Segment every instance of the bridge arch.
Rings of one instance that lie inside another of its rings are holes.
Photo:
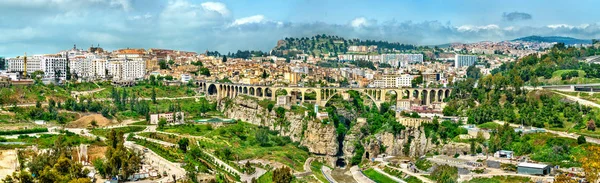
[[[387,101],[387,99],[391,99],[392,102],[394,102],[398,100],[401,95],[402,94],[398,91],[391,89],[386,91],[384,93],[383,99],[384,97]]]
[[[255,96],[255,88],[254,87],[250,87],[249,90],[249,95],[251,96]]]
[[[264,93],[263,89],[260,87],[259,86],[256,90],[256,95],[255,96],[259,97],[263,97]]]
[[[282,95],[284,96],[289,94],[288,93],[286,89],[282,88],[276,88],[274,92],[275,97],[279,96],[283,96]]]
[[[377,107],[378,108],[380,107],[380,103],[376,100],[375,99],[373,96],[366,92],[372,92],[372,90],[356,90],[350,89],[348,90],[340,90],[332,94],[331,96],[327,97],[323,104],[323,106],[324,106],[329,102],[331,98],[336,95],[340,95],[340,97],[342,93],[345,93],[351,91],[356,91],[362,94],[367,96]]]
[[[207,95],[218,95],[218,89],[216,85],[214,84],[210,84],[207,89]]]
[[[267,88],[269,87],[265,88],[264,93],[265,95],[263,96],[268,97],[270,98],[274,96],[274,94],[272,90],[270,89],[272,88]]]
[[[316,89],[308,88],[310,89],[306,89],[303,93],[304,93],[304,101],[316,101],[318,98],[319,97],[317,93],[318,91]]]

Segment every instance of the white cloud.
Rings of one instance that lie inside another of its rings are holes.
[[[351,21],[350,24],[352,27],[357,28],[363,27],[368,25],[368,23],[367,19],[363,17],[358,17],[360,18],[356,18]]]
[[[264,21],[265,19],[264,15],[253,15],[255,16],[251,16],[237,19],[230,25],[233,26],[237,26],[241,25],[250,24],[260,23]]]
[[[578,28],[579,29],[585,29],[591,26],[589,25],[591,24],[582,24],[578,26],[571,25],[567,24],[550,24],[552,25],[547,25],[548,28],[555,29],[563,28],[570,29]]]
[[[223,3],[207,2],[198,5],[185,0],[172,0],[168,4],[160,14],[160,19],[159,23],[165,28],[171,29],[175,27],[179,28],[197,28],[199,27],[210,28],[224,25],[226,22],[230,21],[229,11]]]
[[[457,27],[457,30],[462,32],[471,31],[489,30],[493,30],[501,28],[497,25],[493,24],[488,24],[490,25],[480,26],[468,25],[464,25]]]
[[[552,25],[547,25],[547,27],[552,29],[563,28],[568,28],[570,29],[575,27],[570,25],[564,24],[550,24]]]
[[[128,19],[131,20],[136,20],[149,19],[153,17],[150,13],[145,13],[147,14],[141,15],[130,16]]]
[[[201,6],[205,9],[211,11],[215,11],[219,13],[224,16],[228,16],[229,14],[230,13],[225,4],[218,2],[206,2],[201,4]]]

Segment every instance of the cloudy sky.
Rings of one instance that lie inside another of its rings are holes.
[[[256,50],[270,50],[278,40],[287,37],[312,36],[318,34],[329,34],[352,38],[384,40],[421,45],[431,45],[455,42],[499,41],[532,35],[547,35],[568,36],[584,39],[600,38],[600,0],[580,0],[576,2],[560,0],[509,0],[497,1],[465,0],[364,0],[225,0],[221,1],[185,0],[6,0],[0,0],[0,56],[12,57],[27,52],[31,54],[53,53],[70,48],[75,44],[83,48],[98,44],[106,49],[131,48],[167,48],[201,52],[208,49],[223,52],[251,49]]]

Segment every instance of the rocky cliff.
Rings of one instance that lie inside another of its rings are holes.
[[[380,154],[384,154],[395,156],[400,156],[419,157],[426,154],[430,150],[437,147],[433,144],[432,144],[430,139],[426,138],[422,127],[418,128],[409,127],[401,132],[401,133],[395,136],[392,133],[386,132],[379,133],[374,135],[370,138],[365,139],[362,143],[365,148],[365,150],[369,155],[370,158],[375,157]]]
[[[290,137],[292,141],[299,142],[308,148],[311,153],[333,156],[338,152],[338,144],[336,140],[336,133],[333,125],[324,125],[319,121],[305,117],[304,114],[300,114],[286,110],[284,122],[279,121],[274,110],[269,112],[267,108],[263,107],[258,103],[257,99],[244,96],[239,96],[232,100],[227,102],[221,102],[219,106],[225,115],[229,118],[245,121],[256,125],[268,127],[272,130],[280,131],[281,135]]]

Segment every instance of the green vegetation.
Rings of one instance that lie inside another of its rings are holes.
[[[168,142],[173,144],[177,144],[180,139],[178,136],[170,134],[166,134],[154,132],[143,132],[136,135],[148,138],[155,139],[161,141]]]
[[[532,180],[528,177],[510,176],[495,176],[491,178],[475,178],[467,182],[470,183],[516,183],[529,182]]]
[[[425,171],[426,171],[434,165],[431,162],[425,158],[420,158],[422,159],[418,159],[415,163],[415,166],[419,169]]]
[[[124,145],[125,140],[123,131],[119,131],[111,129],[107,136],[107,143],[108,147],[105,153],[105,159],[98,159],[93,161],[93,164],[97,172],[98,173],[105,178],[111,178],[117,176],[124,177],[128,177],[139,170],[142,159],[141,158],[142,155],[137,153],[133,151],[128,150]]]
[[[77,180],[81,182],[91,182],[87,176],[89,172],[88,168],[83,168],[83,165],[74,160],[75,158],[71,156],[69,145],[64,143],[67,138],[60,134],[48,151],[38,152],[30,150],[19,150],[17,154],[21,168],[12,174],[3,179],[2,182],[68,182],[73,180]]]
[[[32,137],[25,135],[21,135],[16,139],[0,139],[0,141],[13,142],[22,142],[26,144],[20,145],[0,145],[2,148],[6,147],[7,149],[11,147],[23,147],[31,145],[36,145],[41,148],[50,148],[54,146],[58,140],[61,140],[61,145],[69,147],[76,146],[82,144],[97,144],[102,145],[102,143],[96,139],[92,139],[78,135],[74,133],[66,131],[62,131],[59,135],[53,134],[43,134],[38,137]]]
[[[147,125],[151,125],[147,123],[149,122],[145,121],[139,121],[137,122],[132,123],[129,125],[141,125],[139,126]]]
[[[257,181],[259,183],[272,183],[273,181],[273,171],[267,171],[267,172],[258,178]]]
[[[484,123],[477,125],[478,128],[485,129],[497,129],[501,127],[502,125],[499,124],[494,122],[488,122]]]
[[[196,136],[200,136],[204,135],[213,130],[213,127],[209,124],[185,124],[181,125],[167,126],[159,130],[161,131],[173,133],[189,135]]]
[[[371,168],[368,169],[363,171],[362,171],[368,178],[378,183],[384,183],[395,182],[394,180],[378,172]]]
[[[402,179],[408,183],[421,183],[423,182],[419,179],[415,177],[411,176],[406,177],[408,178],[402,178],[406,176],[408,176],[402,172],[399,170],[387,167],[386,167],[382,170],[385,172],[398,178]]]
[[[33,128],[29,129],[24,129],[16,130],[4,131],[0,131],[0,135],[13,135],[24,134],[37,133],[48,132],[48,129],[46,128]]]
[[[106,136],[113,130],[117,132],[118,133],[129,133],[142,131],[147,127],[139,126],[125,126],[127,127],[123,127],[108,129],[102,129],[100,128],[92,129],[90,133],[91,133],[98,136],[108,137]]]
[[[183,156],[179,153],[177,148],[169,147],[165,147],[157,143],[151,142],[144,139],[134,138],[133,141],[137,144],[145,147],[151,150],[160,156],[171,162],[181,162]]]
[[[372,53],[376,54],[379,53],[392,52],[392,50],[399,50],[403,51],[421,49],[413,45],[410,45],[398,43],[392,43],[385,41],[366,40],[350,39],[346,39],[336,36],[325,35],[324,34],[310,37],[294,38],[286,38],[272,51],[274,56],[293,57],[297,53],[306,53],[313,56],[321,56],[321,54],[331,54],[335,56],[348,52],[348,46],[367,46],[374,45],[378,48]]]
[[[322,172],[322,167],[325,165],[322,162],[318,161],[312,161],[310,165],[312,173],[317,177],[317,179],[321,181],[322,182],[329,182],[325,176],[324,176]]]
[[[209,125],[189,125],[191,124],[172,126],[167,126],[161,131],[180,134],[186,134],[194,136],[200,136],[197,139],[202,149],[206,149],[214,152],[213,154],[225,161],[230,161],[237,160],[258,158],[272,160],[280,162],[300,171],[303,169],[303,165],[308,156],[308,150],[297,143],[291,141],[289,137],[278,136],[278,131],[273,131],[244,122],[236,122],[238,123],[226,125],[222,127],[214,129]]]
[[[441,166],[437,166],[435,170],[430,174],[432,179],[439,183],[456,183],[458,178],[458,168],[447,165],[439,165]]]
[[[35,85],[24,87],[6,87],[0,88],[0,96],[4,96],[0,98],[0,106],[5,106],[18,104],[29,103],[34,103],[37,101],[44,101],[52,99],[58,101],[63,101],[70,97],[70,93],[62,87],[53,85],[44,85],[40,83],[33,84]]]

